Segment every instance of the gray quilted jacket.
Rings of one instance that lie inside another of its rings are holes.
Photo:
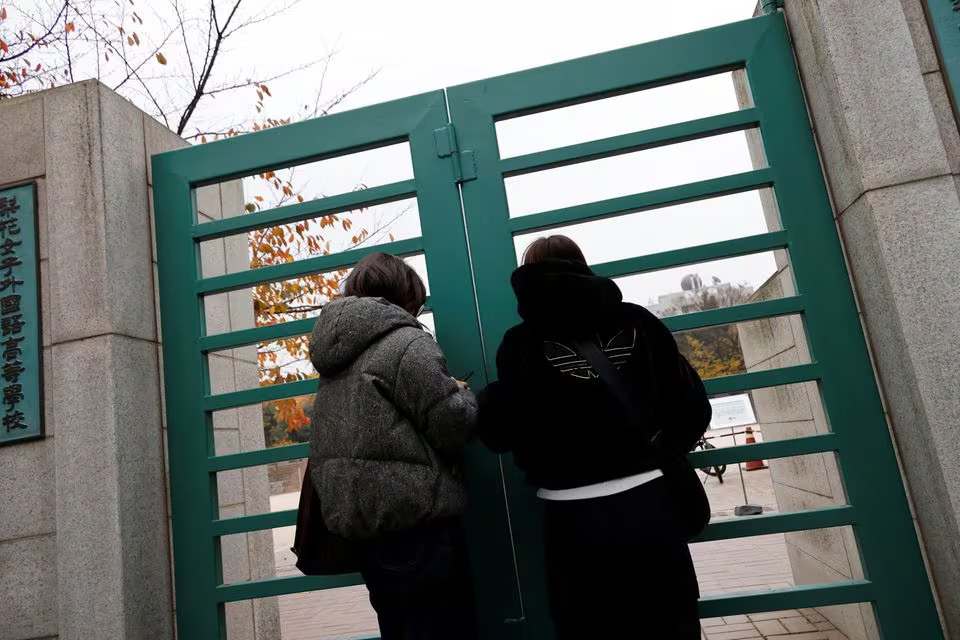
[[[333,532],[349,539],[372,538],[382,533],[410,528],[437,518],[464,513],[468,498],[461,464],[462,454],[476,428],[476,401],[471,391],[461,390],[448,373],[444,357],[432,337],[421,329],[413,315],[379,298],[343,298],[325,305],[310,339],[310,359],[322,378],[316,397],[311,442],[311,478],[320,498],[325,524]]]

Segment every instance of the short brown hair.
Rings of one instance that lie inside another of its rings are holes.
[[[523,264],[532,264],[550,259],[566,260],[586,264],[586,260],[580,247],[569,237],[561,235],[554,235],[540,238],[530,244],[524,253]]]
[[[400,258],[386,253],[378,252],[369,255],[356,264],[344,284],[344,295],[356,297],[380,297],[404,309],[413,315],[418,313],[426,302],[426,289],[422,280],[415,270]]]

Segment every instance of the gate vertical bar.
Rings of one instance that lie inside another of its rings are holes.
[[[450,104],[451,119],[457,128],[457,133],[474,154],[477,165],[477,179],[463,184],[462,189],[467,218],[466,222],[471,244],[475,284],[479,301],[479,312],[485,340],[487,371],[492,380],[496,374],[496,352],[503,335],[515,320],[515,298],[509,284],[511,274],[516,267],[512,235],[508,226],[508,204],[502,178],[498,168],[499,154],[493,116],[475,108],[468,100],[452,100]],[[538,587],[543,583],[545,571],[542,543],[542,505],[509,456],[503,456],[501,464],[506,494],[505,498],[512,526],[513,545],[516,553],[518,578],[522,593],[525,621],[525,640],[552,640],[555,636],[544,589]]]
[[[792,237],[790,257],[798,290],[807,300],[805,323],[813,359],[823,366],[822,395],[833,429],[841,440],[840,466],[848,498],[862,516],[856,529],[866,577],[874,583],[879,596],[875,606],[882,635],[888,640],[933,639],[943,637],[904,490],[847,272],[836,226],[825,187],[783,16],[776,14],[763,18],[772,25],[747,63],[747,74],[756,104],[761,113],[761,132],[768,161],[776,173],[775,192],[782,220]]]
[[[459,378],[474,370],[471,383],[481,389],[486,382],[480,328],[459,193],[454,155],[439,156],[434,133],[447,125],[446,98],[438,91],[437,98],[409,137],[418,197],[422,234],[438,343],[442,346],[452,375]],[[519,639],[522,631],[520,606],[509,526],[504,505],[504,490],[497,458],[477,443],[468,451],[467,460],[471,499],[471,507],[466,517],[467,533],[476,587],[476,598],[482,638]]]
[[[191,572],[175,570],[175,580],[178,636],[182,638],[226,638],[226,628],[222,623],[223,607],[215,603],[214,592],[219,580],[219,546],[210,531],[210,523],[215,517],[215,480],[206,470],[210,432],[197,423],[197,416],[204,416],[200,400],[207,383],[205,363],[196,347],[196,338],[202,334],[203,320],[201,301],[195,293],[199,270],[199,249],[193,242],[191,230],[196,214],[194,199],[189,181],[176,173],[169,162],[173,154],[161,154],[153,158],[155,212],[157,220],[159,291],[161,307],[178,309],[178,313],[164,314],[162,326],[163,348],[165,353],[164,384],[166,398],[176,398],[178,402],[167,402],[167,424],[169,459],[178,461],[169,465],[169,478],[173,516],[190,523],[190,527],[173,527],[174,558],[178,565],[191,568]]]

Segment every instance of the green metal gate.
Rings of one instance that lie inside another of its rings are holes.
[[[707,380],[708,392],[716,394],[812,381],[819,384],[830,432],[694,454],[697,466],[837,452],[848,504],[714,522],[702,537],[703,541],[852,525],[856,534],[865,578],[750,594],[703,598],[700,611],[706,617],[862,602],[872,603],[884,639],[940,638],[941,633],[837,236],[782,16],[772,15],[688,35],[434,92],[225,141],[154,156],[154,170],[179,638],[225,638],[224,603],[354,584],[359,579],[291,577],[223,585],[220,561],[221,536],[293,524],[294,511],[218,519],[216,472],[305,457],[305,444],[217,456],[213,445],[212,412],[313,392],[311,380],[212,395],[206,353],[310,332],[311,319],[213,335],[204,331],[204,296],[352,265],[373,249],[360,249],[222,276],[201,278],[198,243],[413,195],[418,199],[422,236],[374,248],[402,255],[425,254],[437,335],[454,370],[495,373],[494,356],[501,335],[516,319],[509,277],[516,264],[515,235],[763,188],[774,192],[782,228],[755,235],[634,257],[594,266],[599,273],[616,277],[728,257],[775,251],[788,258],[796,288],[795,295],[667,318],[674,332],[792,314],[802,317],[811,356],[809,362]],[[475,504],[468,523],[485,638],[552,638],[544,592],[537,503],[510,464],[476,447],[470,454],[470,475]],[[511,218],[505,179],[726,133],[759,130],[767,165],[751,171]],[[496,123],[521,116],[730,71],[746,70],[753,104],[738,111],[509,158],[499,156]],[[409,141],[414,179],[214,222],[199,222],[193,193],[196,188],[237,177],[400,142]]]

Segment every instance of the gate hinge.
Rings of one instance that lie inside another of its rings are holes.
[[[784,8],[784,0],[761,0],[761,9],[763,14],[767,15],[775,13],[779,10]]]
[[[476,179],[477,173],[475,154],[473,150],[459,150],[455,130],[452,123],[434,130],[435,145],[438,158],[452,158],[455,182],[460,183]]]

